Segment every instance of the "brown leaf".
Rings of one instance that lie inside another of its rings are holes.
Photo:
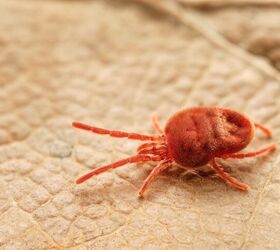
[[[71,121],[76,120],[87,122],[102,127],[136,132],[151,133],[150,114],[156,111],[160,114],[162,124],[178,109],[195,105],[224,106],[245,112],[257,122],[264,123],[272,129],[275,143],[280,141],[280,124],[279,105],[280,89],[278,73],[262,60],[231,44],[214,30],[209,29],[205,21],[192,10],[187,12],[174,2],[154,2],[152,7],[149,0],[137,2],[115,1],[9,1],[0,3],[1,56],[0,79],[1,104],[0,109],[0,246],[4,248],[33,249],[61,249],[65,248],[82,249],[236,249],[242,248],[275,249],[279,246],[279,198],[280,182],[278,153],[248,160],[223,161],[225,169],[238,179],[251,185],[248,194],[237,191],[207,171],[187,174],[183,170],[170,169],[155,180],[149,189],[144,200],[137,199],[137,192],[153,165],[149,164],[139,165],[131,164],[96,177],[81,185],[75,186],[75,178],[94,168],[133,154],[138,144],[125,140],[99,136],[71,129]],[[259,133],[248,150],[269,143]]]

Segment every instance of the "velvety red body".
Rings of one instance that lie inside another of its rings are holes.
[[[193,107],[195,108],[188,108],[176,113],[170,118],[165,127],[165,132],[169,154],[178,164],[188,167],[198,167],[208,163],[212,158],[228,154],[237,152],[248,146],[254,135],[255,126],[247,116],[236,111],[220,108]]]

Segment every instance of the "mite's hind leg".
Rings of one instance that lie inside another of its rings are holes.
[[[161,134],[163,134],[163,131],[159,123],[158,116],[158,114],[154,113],[151,118],[152,119],[152,123],[155,130]]]
[[[155,167],[146,179],[143,184],[139,192],[139,196],[142,197],[143,197],[145,191],[154,178],[163,170],[172,164],[170,160],[167,161],[165,161]]]
[[[260,124],[256,123],[255,122],[255,127],[258,128],[267,135],[268,138],[272,138],[272,133],[270,129]]]
[[[210,163],[212,167],[218,175],[218,176],[226,181],[231,185],[238,189],[242,190],[243,191],[247,191],[248,187],[248,185],[244,183],[242,183],[237,180],[226,173],[223,170],[220,166],[218,166],[214,159]]]
[[[276,148],[276,144],[272,144],[270,145],[253,152],[244,153],[234,154],[230,154],[221,156],[220,158],[226,159],[229,158],[236,158],[240,159],[252,157],[255,157],[259,155],[268,151],[275,150]]]

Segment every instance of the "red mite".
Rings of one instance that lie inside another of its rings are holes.
[[[174,162],[182,166],[190,168],[196,168],[209,163],[218,176],[219,176],[233,186],[245,192],[249,186],[238,181],[223,171],[223,169],[216,162],[216,158],[220,158],[224,159],[231,158],[236,158],[241,159],[249,157],[253,157],[276,148],[276,144],[272,144],[253,152],[243,153],[237,153],[246,147],[253,139],[255,132],[255,128],[258,128],[266,134],[268,138],[272,137],[271,131],[267,128],[259,124],[253,122],[245,115],[239,112],[229,109],[214,107],[194,107],[181,110],[173,115],[168,121],[163,131],[160,127],[157,117],[153,115],[152,119],[153,125],[158,133],[157,135],[145,135],[134,133],[130,133],[119,131],[114,131],[91,126],[77,122],[73,122],[72,126],[81,129],[90,131],[94,133],[135,140],[148,141],[138,147],[136,155],[99,168],[77,179],[76,183],[79,184],[94,176],[109,170],[120,167],[128,163],[145,162],[160,162],[151,172],[144,182],[139,192],[139,196],[142,197],[146,189],[152,181],[160,172],[168,167]]]

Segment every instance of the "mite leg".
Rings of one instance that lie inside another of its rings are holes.
[[[267,135],[268,138],[272,138],[272,134],[271,130],[260,124],[256,123],[255,122],[255,127],[258,128]]]
[[[142,153],[146,151],[144,150],[151,150],[160,149],[158,148],[167,150],[166,144],[164,143],[156,142],[152,142],[154,143],[145,143],[141,145],[137,148],[137,153],[142,154],[144,154]]]
[[[276,148],[276,144],[272,144],[270,145],[253,152],[243,153],[238,154],[234,154],[224,155],[219,158],[221,158],[225,159],[230,158],[236,158],[241,159],[245,158],[254,157],[259,155],[268,151],[275,150]]]
[[[219,177],[223,179],[233,186],[243,191],[247,191],[248,187],[248,185],[240,182],[226,173],[225,173],[221,167],[216,164],[215,160],[212,160],[210,163],[213,169],[215,170]]]
[[[156,155],[164,153],[166,154],[167,152],[167,148],[165,146],[159,145],[153,145],[155,146],[144,148],[143,148],[137,152],[139,153],[137,154],[142,154],[140,155],[147,154],[154,154]]]
[[[76,180],[76,184],[80,184],[87,180],[93,176],[107,171],[111,169],[117,168],[129,163],[143,162],[152,161],[159,161],[163,159],[159,156],[152,156],[140,155],[136,155],[131,157],[130,157],[116,162],[102,167],[94,170]]]
[[[161,148],[153,150],[146,149],[148,150],[144,149],[138,153],[141,155],[155,155],[162,156],[163,159],[167,158],[167,151],[164,149]]]
[[[128,132],[109,130],[105,129],[96,127],[81,123],[77,122],[73,122],[72,125],[73,127],[85,130],[90,131],[94,133],[113,136],[111,137],[126,138],[135,140],[150,141],[158,141],[162,140],[162,136],[157,135],[157,136],[144,135],[136,133],[126,133]]]
[[[139,152],[143,149],[150,148],[152,148],[153,146],[162,145],[156,142],[148,142],[150,143],[145,143],[141,145],[137,148],[137,152]]]
[[[169,166],[171,165],[171,161],[169,160],[164,162],[163,162],[154,168],[147,178],[146,179],[143,184],[139,192],[139,196],[142,197],[143,197],[143,195],[145,191],[154,178],[163,170]]]
[[[155,130],[161,134],[163,134],[163,132],[162,128],[161,128],[159,123],[158,116],[157,114],[153,114],[151,118],[152,119],[152,123]]]

